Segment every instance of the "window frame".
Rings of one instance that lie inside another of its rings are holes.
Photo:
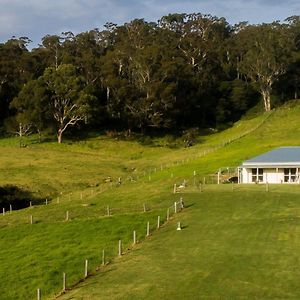
[[[264,176],[263,177],[264,173],[264,169],[262,168],[253,168],[251,169],[252,177],[252,182],[255,183],[259,183],[263,182]]]

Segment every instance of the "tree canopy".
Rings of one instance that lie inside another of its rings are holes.
[[[189,128],[222,127],[237,120],[250,108],[260,103],[265,112],[292,98],[297,98],[300,85],[300,16],[292,16],[281,22],[253,25],[243,22],[231,26],[224,18],[198,13],[190,14],[171,14],[164,16],[157,22],[147,22],[143,19],[136,19],[122,25],[107,23],[103,30],[95,29],[75,35],[71,32],[63,32],[60,36],[49,34],[42,38],[41,43],[37,48],[28,51],[29,37],[13,38],[0,45],[0,125],[5,126],[8,131],[19,132],[21,127],[40,132],[46,129],[56,132],[58,142],[62,142],[62,134],[70,127],[87,126],[91,128],[119,129],[131,131],[182,131]]]

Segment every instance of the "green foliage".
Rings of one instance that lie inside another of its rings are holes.
[[[102,31],[95,29],[75,35],[71,32],[64,32],[60,35],[45,35],[38,48],[28,51],[27,46],[30,41],[27,37],[14,38],[0,45],[0,125],[9,124],[9,131],[19,131],[18,125],[31,126],[33,131],[40,132],[53,129],[61,142],[63,133],[68,127],[68,132],[74,134],[79,126],[92,129],[140,131],[140,133],[182,130],[197,127],[203,130],[211,127],[225,128],[236,121],[249,109],[257,104],[259,92],[263,100],[265,110],[270,110],[272,106],[277,106],[292,98],[298,98],[299,82],[299,38],[300,34],[299,17],[295,16],[289,18],[284,22],[275,22],[267,24],[251,25],[245,22],[232,26],[223,18],[201,13],[164,15],[158,22],[148,22],[143,19],[136,19],[122,25],[107,23]],[[63,105],[67,98],[69,103],[65,108],[68,114],[62,117]],[[73,124],[74,130],[69,129]]]

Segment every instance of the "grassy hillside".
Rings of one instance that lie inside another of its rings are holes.
[[[266,194],[264,186],[235,186],[233,193],[231,185],[205,185],[201,194],[197,184],[221,167],[236,166],[245,159],[280,145],[300,145],[300,105],[290,104],[272,113],[239,121],[231,129],[204,137],[202,144],[186,149],[171,149],[163,146],[164,139],[156,139],[153,146],[146,146],[134,141],[115,140],[101,136],[78,142],[72,142],[61,145],[50,142],[40,144],[31,142],[26,148],[19,148],[17,139],[0,139],[0,178],[2,184],[14,184],[28,189],[48,199],[48,204],[13,212],[0,217],[0,253],[1,261],[0,274],[2,279],[0,286],[5,299],[35,299],[36,288],[41,288],[44,298],[51,298],[62,289],[62,273],[67,272],[69,286],[83,278],[84,259],[89,259],[91,272],[96,274],[65,295],[63,299],[142,298],[179,298],[200,296],[204,298],[223,297],[274,298],[299,297],[299,291],[296,286],[298,279],[298,217],[300,209],[297,199],[300,193],[299,186],[272,186],[270,192]],[[166,218],[166,209],[179,199],[180,195],[172,193],[174,183],[180,184],[185,179],[189,184],[183,195],[189,207],[140,244],[122,258],[117,258],[118,239],[122,239],[125,249],[132,249],[132,232],[136,229],[139,241],[145,240],[146,223],[150,222],[152,231],[156,229],[157,216],[161,216],[163,222]],[[103,248],[112,263],[95,273],[96,268],[101,264],[101,255]],[[184,230],[177,232],[175,228],[178,220],[183,221]],[[106,216],[109,205],[112,216]],[[67,210],[70,218],[69,222],[65,220]],[[122,181],[121,185],[116,184],[120,176]],[[113,182],[104,182],[110,176]],[[29,223],[32,214],[34,225]],[[148,211],[143,212],[145,203]]]
[[[297,194],[282,192],[277,193],[251,190],[241,192],[236,190],[232,193],[228,185],[220,188],[215,186],[202,193],[188,193],[184,195],[189,207],[151,239],[113,265],[109,266],[65,295],[60,299],[245,299],[299,299],[300,291],[298,284],[300,274],[299,269],[299,245],[300,220],[299,189]],[[183,231],[176,231],[176,220],[181,220],[184,227]]]

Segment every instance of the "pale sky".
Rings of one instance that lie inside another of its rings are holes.
[[[62,31],[71,31],[75,34],[92,29],[97,28],[101,30],[106,22],[113,22],[121,25],[136,18],[143,18],[147,21],[156,21],[166,14],[173,13],[186,13],[199,12],[205,14],[210,14],[219,17],[225,17],[230,24],[234,24],[243,21],[248,21],[251,23],[266,23],[278,20],[282,21],[288,17],[294,15],[300,15],[300,0],[0,0],[0,42],[4,42],[13,36],[19,37],[26,36],[33,40],[33,46],[37,45],[46,34],[56,34],[60,35]]]

